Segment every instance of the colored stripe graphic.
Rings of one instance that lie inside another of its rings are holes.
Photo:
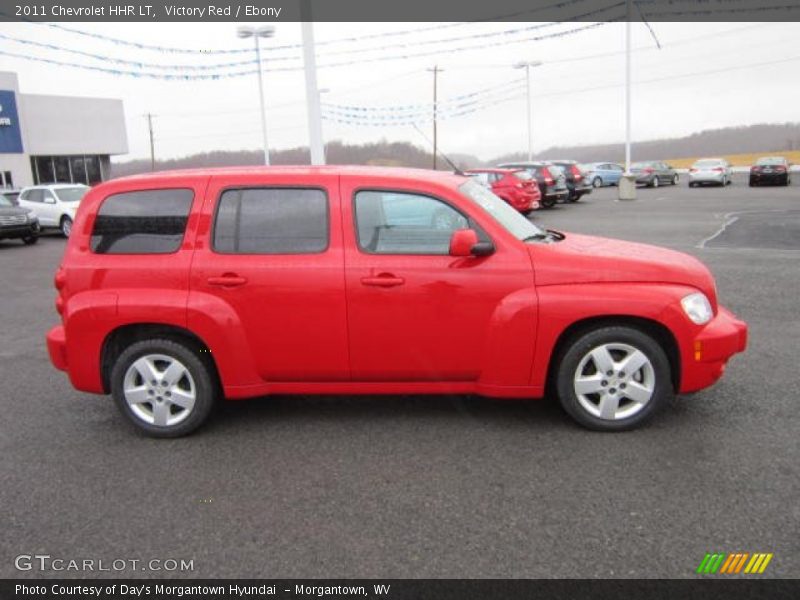
[[[773,553],[743,553],[706,553],[703,559],[697,568],[696,573],[701,574],[738,574],[743,572],[745,574],[763,574],[773,557]]]

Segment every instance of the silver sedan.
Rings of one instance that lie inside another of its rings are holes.
[[[693,187],[703,184],[713,184],[725,186],[731,183],[731,176],[732,172],[730,163],[726,160],[721,158],[710,158],[697,160],[689,170],[688,176],[689,180],[689,187]]]

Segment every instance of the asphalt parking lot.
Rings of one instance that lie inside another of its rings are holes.
[[[264,577],[500,577],[691,577],[706,552],[772,552],[775,556],[763,577],[800,577],[800,424],[798,367],[800,276],[800,187],[749,189],[741,178],[729,188],[690,189],[685,185],[640,190],[636,202],[616,202],[616,188],[599,189],[579,203],[536,213],[533,220],[550,228],[654,243],[691,253],[705,262],[716,275],[721,301],[750,324],[748,353],[734,358],[720,384],[693,396],[676,398],[648,427],[624,434],[598,434],[578,428],[553,401],[506,402],[464,397],[269,398],[226,404],[199,434],[178,440],[152,440],[133,433],[108,398],[74,392],[64,374],[50,367],[43,338],[56,319],[52,278],[65,242],[50,234],[32,248],[15,241],[0,242],[0,304],[2,308],[0,456],[0,577],[86,575],[93,573],[18,573],[13,564],[18,554],[46,554],[67,559],[193,559],[194,571],[187,573],[120,572],[121,576]]]

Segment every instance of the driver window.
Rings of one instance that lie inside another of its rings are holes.
[[[387,191],[361,191],[355,194],[355,209],[358,241],[361,249],[368,253],[387,254],[448,255],[450,240],[453,231],[468,228],[470,223],[461,213],[442,201],[426,196],[410,193]]]

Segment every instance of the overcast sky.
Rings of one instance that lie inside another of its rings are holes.
[[[426,70],[436,64],[445,70],[439,75],[439,100],[506,83],[523,76],[510,66],[518,60],[540,60],[545,64],[533,70],[534,150],[556,145],[618,142],[624,140],[624,24],[613,23],[565,37],[541,41],[525,40],[534,34],[523,32],[485,38],[438,43],[424,42],[525,28],[523,23],[467,24],[397,36],[326,45],[317,47],[319,87],[328,89],[324,102],[371,107],[431,103],[432,74]],[[800,23],[656,23],[652,25],[664,49],[658,49],[644,24],[634,23],[634,82],[633,141],[684,135],[704,129],[767,122],[800,121],[800,86],[798,82]],[[0,56],[0,69],[18,72],[21,92],[122,98],[125,110],[131,153],[116,160],[150,156],[145,113],[154,113],[157,158],[171,158],[204,151],[261,148],[256,75],[213,81],[163,81],[114,75]],[[440,146],[446,153],[466,152],[484,159],[527,148],[525,93],[519,90],[510,99],[471,114],[442,121],[439,127]],[[146,44],[197,49],[250,48],[253,40],[238,40],[234,23],[196,24],[126,24],[76,23],[69,27]],[[247,59],[247,55],[186,55],[137,49],[29,23],[0,24],[0,33],[94,54],[161,65],[204,65]],[[264,73],[270,147],[283,149],[308,144],[303,71]],[[419,132],[408,126],[354,126],[325,121],[324,139],[354,143],[384,139],[428,145]],[[314,28],[317,42],[402,30],[430,28],[433,24],[389,23],[318,23]],[[2,48],[17,53],[107,68],[133,68],[74,54],[23,45],[5,40]],[[273,48],[300,43],[300,23],[277,23],[275,37],[265,42],[264,58],[299,56],[299,50]],[[323,68],[326,63],[436,50],[436,55]],[[490,48],[452,51],[453,47],[476,46],[481,40],[504,43]],[[302,67],[300,59],[267,62],[265,67]],[[537,29],[537,35],[572,28],[575,24]],[[405,49],[359,51],[397,43],[407,44]]]

